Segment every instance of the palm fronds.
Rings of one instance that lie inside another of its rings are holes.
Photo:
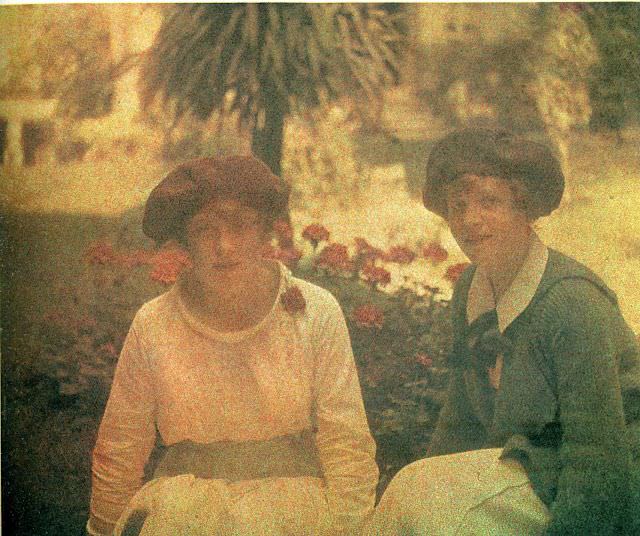
[[[177,118],[190,111],[200,118],[208,118],[215,110],[222,113],[237,112],[242,124],[251,124],[276,99],[288,112],[291,106],[317,104],[323,99],[356,92],[363,92],[368,99],[378,98],[383,87],[392,81],[397,70],[397,60],[401,39],[397,15],[391,15],[379,6],[364,4],[211,4],[179,5],[171,9],[160,30],[143,68],[143,102],[146,106],[157,96],[161,96],[163,104],[172,104]]]

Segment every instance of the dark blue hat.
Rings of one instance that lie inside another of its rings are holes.
[[[468,174],[491,176],[507,180],[521,180],[530,194],[530,215],[535,218],[550,214],[560,203],[564,189],[564,176],[559,161],[546,145],[512,134],[506,131],[483,128],[471,128],[453,132],[436,143],[429,156],[427,167],[427,175],[423,190],[423,203],[427,209],[443,217],[447,217],[446,198],[446,186],[463,175]]]

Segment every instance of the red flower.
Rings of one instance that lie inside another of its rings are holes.
[[[304,229],[302,233],[302,237],[310,241],[316,246],[318,242],[323,241],[327,241],[329,238],[329,231],[323,226],[319,224],[311,224]]]
[[[295,267],[302,256],[302,252],[294,247],[277,247],[275,248],[270,246],[263,254],[264,257],[270,259],[278,260],[290,268],[295,268]]]
[[[280,245],[288,246],[293,243],[293,230],[290,224],[286,220],[280,219],[275,222],[273,228],[277,238]]]
[[[448,251],[436,242],[432,242],[426,246],[423,251],[423,256],[434,263],[437,264],[444,261],[448,258]]]
[[[353,318],[358,325],[362,327],[370,327],[381,328],[384,323],[384,315],[382,310],[378,307],[372,304],[367,304],[356,307],[353,312]]]
[[[384,254],[384,259],[389,262],[393,262],[402,264],[406,264],[410,263],[415,259],[416,255],[412,250],[406,247],[402,246],[393,246],[388,252]]]
[[[156,254],[153,259],[153,268],[150,274],[152,280],[165,284],[173,284],[182,270],[190,264],[189,256],[184,251],[177,249],[163,249]]]
[[[362,273],[365,280],[375,286],[375,285],[379,284],[384,286],[391,282],[391,274],[385,269],[374,265],[370,263],[363,268]]]
[[[316,261],[317,266],[324,268],[327,268],[339,271],[349,271],[353,269],[353,265],[349,256],[347,248],[345,245],[336,243],[327,245],[320,253]]]
[[[115,345],[111,342],[110,342],[103,344],[99,349],[112,357],[117,357],[118,355]]]
[[[469,265],[469,263],[458,263],[448,267],[445,274],[445,278],[454,283],[456,282],[465,270]]]
[[[136,250],[126,254],[121,255],[119,259],[119,263],[126,268],[130,269],[147,264],[151,261],[151,256],[149,251],[143,250]]]
[[[377,258],[382,258],[384,254],[382,250],[371,245],[363,238],[358,237],[354,240],[356,247],[357,255],[362,257],[368,260],[374,260]]]
[[[286,265],[291,268],[295,267],[300,259],[302,258],[302,252],[294,247],[286,248],[280,250],[279,259]]]
[[[98,264],[103,265],[115,262],[116,258],[116,254],[111,244],[107,242],[95,242],[89,246],[85,254],[86,261],[90,264]]]
[[[364,370],[364,381],[368,386],[373,387],[377,387],[387,376],[387,372],[386,368],[383,364],[371,361],[369,355],[362,356],[362,361],[368,364]]]
[[[285,292],[281,294],[281,303],[286,311],[291,314],[301,313],[305,311],[306,305],[306,301],[300,290],[297,286],[290,286]]]
[[[583,11],[586,7],[581,3],[562,2],[558,4],[559,9],[562,11],[571,11],[575,13],[579,13]]]
[[[420,364],[427,368],[430,368],[433,364],[433,359],[427,355],[422,353],[416,355],[416,361]]]

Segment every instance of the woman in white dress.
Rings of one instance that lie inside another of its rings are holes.
[[[197,159],[178,166],[151,193],[145,208],[143,231],[160,244],[175,239],[188,251],[191,263],[169,291],[144,305],[135,316],[119,360],[93,456],[91,509],[87,529],[90,534],[192,535],[199,534],[249,535],[356,534],[373,508],[378,477],[374,443],[368,427],[346,324],[338,303],[327,291],[292,276],[282,264],[262,257],[274,220],[287,211],[288,187],[253,156]],[[158,435],[167,448],[150,481],[143,483],[144,469]]]

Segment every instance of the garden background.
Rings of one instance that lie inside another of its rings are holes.
[[[423,455],[441,403],[447,376],[446,357],[451,336],[446,311],[453,283],[466,261],[442,221],[422,208],[419,192],[432,142],[453,128],[468,125],[501,125],[551,143],[561,159],[568,179],[568,193],[558,211],[537,223],[538,232],[549,245],[577,258],[599,273],[617,294],[627,321],[640,333],[640,295],[636,282],[640,267],[640,7],[636,4],[363,4],[97,5],[0,6],[0,122],[2,234],[2,523],[13,535],[81,534],[87,516],[91,451],[121,345],[135,311],[145,301],[167,289],[185,263],[180,250],[158,249],[140,233],[142,205],[151,188],[178,162],[194,156],[254,151],[293,186],[290,221],[279,224],[270,254],[288,264],[295,273],[330,289],[340,301],[348,322],[371,428],[378,443],[382,490],[396,470]]]

